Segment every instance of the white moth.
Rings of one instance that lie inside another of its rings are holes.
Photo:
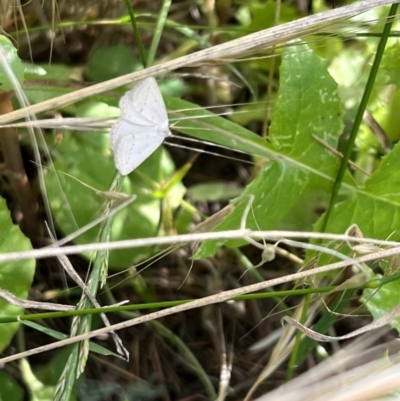
[[[153,76],[140,81],[120,99],[119,106],[121,110],[121,116],[111,128],[110,137],[110,144],[114,154],[114,159],[116,167],[121,175],[128,175],[151,155],[163,142],[166,137],[170,135],[168,115],[164,101],[157,83]]]

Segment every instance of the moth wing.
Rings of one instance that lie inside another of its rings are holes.
[[[148,158],[162,143],[164,139],[164,136],[160,135],[159,130],[156,126],[152,128],[146,128],[146,132],[142,132],[137,135],[128,135],[120,136],[112,145],[114,152],[114,158],[116,166],[121,175],[128,175]]]
[[[144,117],[149,123],[166,129],[169,123],[166,107],[161,93],[157,83],[153,76],[140,81],[129,91],[122,97],[119,104],[123,118],[137,122],[133,119],[138,115]],[[132,111],[135,111],[134,115],[131,116]]]
[[[121,118],[119,118],[114,124],[111,129],[110,132],[110,139],[109,137],[111,147],[114,151],[115,149],[116,144],[121,138],[122,137],[132,135],[132,124],[131,124],[127,121]]]
[[[127,136],[133,136],[139,139],[142,137],[146,137],[149,133],[153,133],[150,135],[155,135],[159,136],[161,142],[171,134],[168,127],[164,128],[151,125],[146,120],[138,122],[143,123],[143,124],[134,123],[122,117],[120,117],[113,125],[110,131],[110,138],[109,138],[111,147],[114,151],[116,144],[120,138]]]

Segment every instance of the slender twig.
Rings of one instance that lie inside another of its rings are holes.
[[[176,244],[219,239],[244,239],[248,237],[255,239],[264,239],[272,241],[278,241],[287,238],[318,239],[322,239],[340,241],[346,241],[358,243],[372,243],[380,246],[399,247],[400,242],[380,240],[369,238],[358,238],[347,235],[310,232],[278,231],[255,231],[244,229],[236,230],[178,235],[163,237],[155,237],[126,240],[102,243],[94,243],[79,245],[67,246],[60,248],[48,248],[19,252],[14,252],[4,253],[0,255],[0,263],[34,258],[39,259],[55,256],[62,254],[68,255],[81,253],[90,251],[113,250],[144,247],[148,246]],[[381,252],[383,257],[390,256],[397,253],[391,249]]]

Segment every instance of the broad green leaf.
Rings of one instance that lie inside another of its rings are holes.
[[[10,40],[6,37],[4,35],[0,35],[0,45],[6,61],[20,84],[23,82],[24,76],[24,68],[18,56],[17,51]],[[9,76],[0,63],[0,90],[6,91],[14,89],[14,86],[10,80]]]
[[[79,87],[76,83],[82,80],[82,69],[68,67],[63,65],[51,64],[44,65],[36,64],[34,65],[25,63],[24,66],[26,79],[29,80],[29,84],[25,85],[24,92],[31,104],[39,103],[71,92],[74,86]],[[63,110],[68,113],[74,115],[79,109],[79,104],[71,104],[64,107]]]
[[[362,302],[364,302],[375,320],[377,319],[394,307],[399,304],[399,300],[398,296],[400,289],[400,281],[394,281],[385,285],[378,289],[366,289],[363,291]],[[400,316],[391,321],[391,326],[395,328],[400,332]]]
[[[4,289],[12,293],[19,298],[26,299],[31,285],[35,269],[35,264],[34,260],[24,260],[20,261],[10,262],[0,264],[0,288]],[[5,200],[0,199],[0,253],[15,252],[20,252],[32,249],[30,241],[22,234],[18,226],[14,225],[11,220],[10,215]],[[0,324],[0,352],[2,352],[9,344],[14,334],[19,327],[19,323]],[[3,299],[0,299],[0,316],[15,317],[23,313],[23,309],[12,305]]]
[[[275,25],[275,18],[276,2],[272,0],[270,0],[263,2],[249,2],[249,10],[251,14],[251,23],[249,27],[248,27],[251,31],[255,32],[259,31],[263,29],[269,28]],[[280,23],[288,22],[298,18],[298,13],[295,8],[287,4],[283,3],[280,10]]]
[[[357,224],[365,237],[381,239],[400,240],[400,199],[398,190],[400,185],[400,147],[398,143],[391,152],[383,158],[379,166],[372,176],[367,180],[364,187],[350,194],[349,198],[334,207],[327,228],[327,232],[342,233],[352,224]],[[398,303],[398,281],[386,285],[375,293],[365,289],[363,298],[366,305],[375,318],[379,316]],[[397,318],[393,325],[399,330],[400,324]],[[316,230],[320,228],[321,219],[316,226]]]
[[[98,47],[90,53],[87,68],[87,74],[91,81],[96,82],[101,82],[127,74],[132,72],[140,67],[140,63],[135,58],[132,48],[122,44],[116,44],[118,45],[103,47]]]
[[[386,156],[382,160],[379,166],[372,176],[365,182],[365,186],[348,194],[349,198],[335,206],[327,227],[327,232],[338,233],[343,233],[352,224],[357,224],[365,237],[384,239],[389,238],[395,241],[400,239],[400,198],[398,194],[398,190],[400,183],[400,146],[396,145],[392,151]],[[315,227],[317,231],[321,220],[320,220]]]
[[[48,84],[52,82],[54,86],[58,86],[57,85],[71,89],[71,85],[77,85],[77,81],[83,80],[83,71],[82,67],[73,67],[60,64],[42,64],[38,63],[36,64],[24,63],[25,75],[27,79],[32,79],[39,82],[43,81],[43,84]],[[31,85],[27,87],[28,90]]]
[[[329,194],[326,192],[318,189],[316,190],[307,191],[304,195],[289,212],[282,221],[279,222],[277,229],[291,231],[312,231],[316,220],[320,217],[321,211],[326,210],[329,203]],[[305,205],[309,205],[311,207],[305,207]]]
[[[24,63],[26,80],[30,79],[29,84],[25,84],[24,91],[30,103],[37,103],[64,95],[76,89],[79,89],[83,86],[79,82],[84,80],[84,71],[83,67],[73,67],[56,64],[37,64],[33,65]],[[119,97],[123,94],[123,88],[114,91],[99,95],[93,96],[90,101],[101,101],[111,105],[117,105]],[[79,114],[82,108],[87,104],[87,100],[66,105],[62,108],[63,112],[72,115]]]
[[[400,88],[400,52],[399,47],[397,42],[395,45],[388,47],[385,51],[384,57],[382,61],[382,68],[383,72],[387,75],[388,83],[396,85],[397,88]]]
[[[6,401],[10,400],[15,401],[22,401],[24,398],[24,392],[15,380],[5,372],[0,371],[0,401]]]
[[[336,84],[327,71],[326,63],[305,46],[299,46],[294,54],[289,50],[283,59],[281,67],[281,81],[268,143],[261,138],[229,121],[220,122],[217,117],[199,119],[195,124],[198,130],[191,131],[180,127],[191,125],[190,119],[176,124],[177,129],[203,139],[209,140],[268,159],[257,178],[249,184],[242,196],[254,195],[253,214],[248,218],[246,226],[250,228],[273,229],[290,211],[307,191],[318,189],[329,191],[339,164],[337,157],[315,140],[312,135],[317,136],[331,146],[336,147],[339,136],[342,130],[341,107]],[[217,229],[222,230],[239,228],[246,204],[242,202],[236,209]],[[206,242],[202,246],[195,257],[202,258],[213,254],[223,242]],[[353,188],[353,181],[347,175],[345,184],[348,190]],[[230,241],[231,245],[241,243]]]

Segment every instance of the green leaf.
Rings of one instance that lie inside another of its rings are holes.
[[[0,264],[0,288],[4,289],[12,293],[19,298],[26,299],[31,285],[35,269],[35,264],[34,260],[22,260]],[[12,223],[6,203],[3,199],[0,199],[0,225],[1,229],[0,236],[0,253],[15,252],[20,252],[32,249],[30,241],[22,234],[19,228]],[[2,352],[9,344],[14,334],[19,327],[19,323],[0,324],[0,352]],[[10,304],[6,301],[0,298],[0,316],[16,317],[22,313],[23,309]]]
[[[398,143],[391,152],[383,158],[379,166],[372,176],[365,183],[365,187],[350,193],[348,199],[340,203],[336,204],[332,212],[332,216],[327,227],[327,232],[338,233],[343,233],[352,224],[357,224],[363,233],[365,237],[384,239],[389,238],[394,241],[400,240],[400,199],[398,194],[398,190],[400,183],[400,146]],[[316,226],[316,230],[318,230],[321,218]]]
[[[84,79],[83,75],[84,71],[82,67],[73,67],[56,64],[24,64],[26,79],[30,79],[29,84],[24,86],[24,91],[30,103],[38,103],[64,95],[81,86],[78,82]],[[122,95],[124,89],[116,89],[115,91],[93,96],[90,101],[98,101],[105,102],[112,105],[117,105],[118,101],[118,97]],[[80,114],[83,107],[88,104],[86,99],[84,101],[66,105],[62,107],[63,112],[73,115]]]
[[[0,384],[1,382],[0,391],[0,401],[6,401],[10,400],[15,401],[22,401],[24,398],[24,392],[15,380],[10,376],[6,373],[0,370]]]
[[[24,79],[24,68],[18,56],[17,51],[10,40],[6,37],[0,34],[0,45],[2,49],[2,53],[4,54],[5,58],[19,83],[22,83]],[[10,80],[9,76],[0,63],[0,89],[6,91],[13,90],[14,86]]]
[[[29,84],[25,85],[24,92],[30,103],[38,103],[70,93],[74,86],[76,86],[75,82],[81,82],[83,73],[82,68],[74,68],[67,66],[55,64],[34,64],[24,64],[25,75],[27,80],[29,80]],[[68,113],[74,115],[79,109],[80,105],[75,103],[64,106],[63,110]]]
[[[249,10],[250,10],[252,21],[249,27],[250,31],[256,32],[274,26],[276,2],[272,0],[269,0],[265,2],[250,2]],[[298,13],[295,8],[284,3],[281,5],[280,16],[280,23],[288,22],[297,18],[298,18]]]
[[[400,289],[400,281],[397,280],[389,283],[383,286],[377,290],[375,289],[365,289],[363,292],[362,300],[365,304],[375,320],[377,319],[397,305],[398,305],[398,296]],[[400,316],[391,321],[391,326],[395,328],[400,332]]]
[[[135,58],[131,48],[123,44],[116,44],[118,45],[97,48],[90,53],[87,68],[87,74],[91,81],[96,82],[101,82],[121,76],[132,72],[140,67],[140,63]]]
[[[400,88],[400,52],[399,47],[396,43],[396,45],[386,48],[384,56],[382,62],[382,66],[383,72],[387,75],[389,84],[393,84]]]
[[[338,158],[315,140],[313,134],[335,148],[342,129],[341,107],[336,84],[327,71],[326,63],[305,46],[299,46],[295,53],[288,49],[282,61],[279,93],[269,137],[270,144],[248,131],[235,127],[235,124],[225,120],[225,132],[207,127],[209,137],[214,135],[214,141],[247,152],[269,159],[256,179],[247,186],[242,196],[254,195],[253,211],[246,223],[247,228],[274,229],[308,191],[319,189],[329,191],[339,164]],[[223,230],[239,228],[246,204],[242,202],[216,230]],[[214,254],[222,242],[204,242],[195,257],[204,258]],[[345,181],[348,189],[354,188],[352,180],[348,175]],[[240,241],[229,241],[230,246],[242,244]],[[198,130],[193,135],[204,136],[205,132]],[[211,118],[202,120],[205,124],[214,122]]]
[[[398,189],[400,185],[400,144],[397,144],[389,154],[383,158],[379,166],[372,176],[365,182],[365,187],[350,194],[349,198],[334,207],[326,232],[342,233],[352,224],[357,224],[365,237],[381,239],[400,240],[400,199],[398,193]],[[368,289],[364,291],[364,302],[375,318],[381,315],[397,303],[399,282],[397,281],[386,285],[376,292],[372,292]],[[393,324],[398,330],[400,327],[399,318]],[[322,220],[320,219],[315,227],[318,231]]]

